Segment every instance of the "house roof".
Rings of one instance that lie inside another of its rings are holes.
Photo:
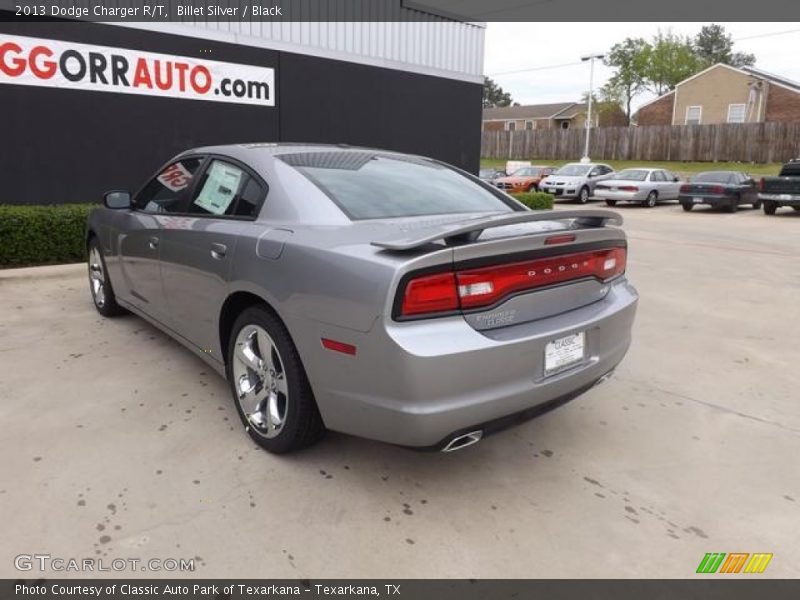
[[[753,76],[764,79],[791,89],[800,93],[800,83],[791,80],[753,67],[745,66],[741,70]]]
[[[564,103],[540,104],[533,105],[501,107],[485,108],[483,111],[483,121],[494,120],[531,119],[548,119],[553,118],[574,107],[579,112],[585,105],[573,102],[568,102]]]

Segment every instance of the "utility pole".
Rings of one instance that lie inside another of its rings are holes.
[[[586,163],[590,162],[589,154],[590,136],[592,125],[593,86],[593,81],[594,61],[604,59],[604,54],[591,54],[593,55],[582,56],[580,60],[584,62],[589,61],[590,65],[589,93],[588,98],[588,111],[586,127],[586,133],[584,155],[580,161]]]

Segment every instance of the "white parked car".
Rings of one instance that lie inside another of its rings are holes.
[[[539,185],[539,190],[552,194],[558,199],[577,199],[580,203],[585,204],[593,194],[598,182],[606,180],[616,175],[613,168],[606,164],[598,163],[570,163],[559,168],[556,172],[542,180]]]
[[[614,177],[596,185],[594,194],[596,198],[606,201],[607,205],[614,206],[619,202],[630,202],[639,203],[649,207],[654,207],[658,201],[678,200],[681,183],[680,179],[670,171],[663,169],[631,168],[618,172]]]

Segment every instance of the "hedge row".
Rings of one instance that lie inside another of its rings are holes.
[[[511,194],[514,198],[524,204],[529,208],[533,210],[543,210],[552,209],[554,205],[554,196],[544,192],[533,192],[529,193],[523,193]]]
[[[32,206],[0,205],[0,267],[7,267],[53,263],[81,262],[85,257],[85,230],[88,213],[96,206],[89,204],[64,204],[66,205]]]

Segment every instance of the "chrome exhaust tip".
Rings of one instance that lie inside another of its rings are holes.
[[[599,385],[607,381],[612,377],[614,373],[614,368],[606,373],[595,382],[594,385],[595,386]]]
[[[451,452],[462,449],[475,444],[481,440],[483,436],[483,430],[478,430],[464,434],[463,434],[452,439],[442,450],[442,452]]]

